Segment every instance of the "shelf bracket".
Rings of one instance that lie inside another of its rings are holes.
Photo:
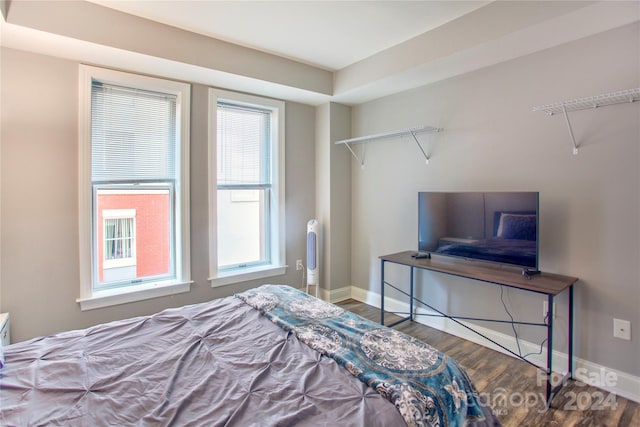
[[[573,147],[573,155],[577,155],[578,153],[578,148],[572,128],[568,115],[565,104],[562,104],[562,109],[563,113],[569,132]]]
[[[416,133],[414,130],[410,130],[410,133],[416,143],[416,144],[422,153],[425,158],[426,163],[428,166],[430,158],[430,157],[425,151],[417,138]]]
[[[344,144],[348,149],[352,155],[360,165],[361,168],[364,169],[365,159],[365,155],[366,145],[363,145],[363,152],[362,159],[360,159],[351,146],[349,142],[344,143]]]

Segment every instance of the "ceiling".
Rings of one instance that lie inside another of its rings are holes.
[[[91,2],[162,23],[324,68],[328,70],[338,70],[433,29],[486,5],[489,1],[224,1],[170,0],[166,1],[90,0]]]
[[[0,46],[70,59],[85,63],[154,75],[315,105],[332,102],[355,105],[473,71],[635,22],[640,21],[640,0],[606,1],[406,1],[388,0],[366,1],[276,1],[108,0],[70,1],[54,0],[36,1],[0,0]]]

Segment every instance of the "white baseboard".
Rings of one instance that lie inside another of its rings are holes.
[[[343,287],[331,290],[327,290],[320,288],[320,294],[319,296],[322,300],[327,301],[334,303],[346,300],[351,298],[351,286]]]
[[[325,301],[333,302],[337,302],[346,300],[351,298],[351,286],[343,286],[345,287],[330,290]]]
[[[597,364],[574,356],[574,377],[586,383],[628,399],[640,403],[640,377]],[[424,316],[415,316],[417,322],[514,357],[514,355],[455,322],[445,318]],[[517,344],[513,336],[482,327],[474,324],[473,328],[487,337],[517,353]],[[380,295],[351,285],[351,298],[375,307],[380,308]],[[567,368],[568,354],[554,350],[552,356],[554,370],[565,372]],[[409,304],[391,298],[385,297],[385,311],[409,312]],[[522,354],[535,353],[540,352],[540,345],[519,339]],[[546,347],[543,347],[541,355],[533,354],[526,359],[539,366],[546,366]],[[414,308],[416,314],[434,314],[429,310],[422,308]],[[607,377],[615,379],[607,382]]]

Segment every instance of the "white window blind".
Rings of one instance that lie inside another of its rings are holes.
[[[269,187],[271,183],[270,172],[270,159],[271,111],[262,109],[236,105],[220,102],[218,106],[217,113],[217,147],[218,151],[217,162],[217,177],[218,187],[237,186],[248,186]]]
[[[91,168],[92,182],[168,181],[176,179],[176,151],[177,147],[176,112],[176,95],[118,86],[93,80],[91,91]]]

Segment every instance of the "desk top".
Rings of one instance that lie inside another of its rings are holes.
[[[557,295],[574,284],[579,278],[547,273],[542,273],[538,275],[533,275],[529,280],[522,275],[522,270],[516,267],[493,266],[478,262],[435,255],[430,258],[416,259],[410,256],[416,251],[405,251],[398,253],[380,256],[381,260],[447,274],[521,289],[548,295]]]

